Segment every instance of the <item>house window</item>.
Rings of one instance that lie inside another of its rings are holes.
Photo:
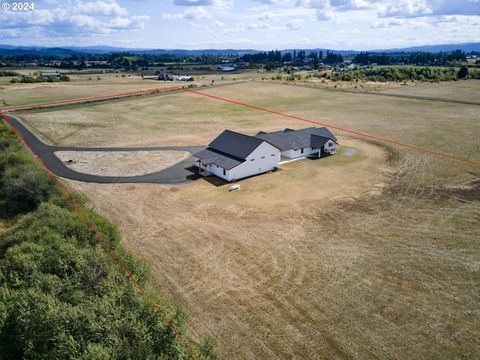
[[[261,159],[265,159],[265,156],[262,156]]]
[[[226,169],[223,169],[223,175],[226,175]]]
[[[275,154],[271,154],[272,157],[276,155]]]
[[[302,155],[304,152],[304,148],[302,148],[301,151]]]

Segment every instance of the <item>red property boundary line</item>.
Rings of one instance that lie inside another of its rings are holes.
[[[163,322],[172,330],[176,337],[185,347],[189,352],[193,359],[198,360],[198,359],[191,348],[183,338],[173,324],[166,318],[156,302],[150,296],[139,282],[135,278],[131,272],[122,261],[118,255],[110,246],[104,237],[88,218],[61,184],[57,178],[51,173],[43,162],[35,153],[15,127],[12,124],[6,115],[0,110],[0,115],[6,122],[31,153],[67,199],[72,205],[76,211],[108,251],[113,258],[121,267],[145,299],[146,299],[160,319]]]
[[[443,153],[433,150],[399,142],[393,140],[372,135],[348,129],[312,120],[264,108],[228,99],[204,93],[184,88],[180,88],[180,90],[198,95],[204,96],[213,99],[249,108],[297,120],[327,127],[352,134],[399,146],[413,150],[431,154],[454,160],[466,163],[480,168],[480,162],[463,158],[453,155]]]
[[[155,312],[164,323],[169,326],[174,333],[176,337],[185,347],[190,353],[192,358],[198,360],[193,351],[179,333],[173,324],[165,318],[157,303],[151,298],[143,287],[138,282],[116,253],[109,245],[97,228],[93,225],[57,179],[48,169],[42,161],[34,152],[25,140],[13,125],[3,111],[11,111],[52,106],[73,103],[78,103],[106,99],[120,98],[125,97],[144,94],[183,90],[183,91],[237,105],[305,122],[328,127],[341,131],[376,140],[396,145],[410,149],[443,157],[462,162],[475,166],[480,167],[480,162],[466,159],[460,157],[431,150],[360,132],[312,120],[244,103],[179,87],[173,87],[171,88],[145,90],[111,95],[92,97],[51,102],[6,108],[0,108],[0,115],[12,129],[31,153],[37,160],[45,171],[72,205],[95,235],[102,243],[114,259],[122,268],[147,301],[149,302]]]
[[[126,97],[145,94],[158,93],[172,91],[176,91],[182,89],[179,87],[173,87],[169,88],[163,88],[146,90],[108,95],[75,99],[72,99],[36,104],[15,106],[6,108],[0,108],[0,112],[22,110],[36,108],[40,108],[52,106],[65,104],[87,102],[91,101],[102,100]]]

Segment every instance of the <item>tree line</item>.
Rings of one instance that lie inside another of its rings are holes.
[[[323,51],[311,51],[307,53],[305,50],[294,50],[291,52],[283,52],[276,50],[261,52],[253,54],[246,54],[239,58],[239,61],[242,61],[257,64],[276,63],[274,64],[295,63],[302,64],[306,62],[317,66],[320,62],[327,64],[335,64],[343,62],[343,57],[339,54],[328,51],[324,55]]]
[[[324,74],[325,77],[335,81],[365,81],[386,82],[390,81],[394,82],[409,81],[453,81],[461,79],[480,79],[480,71],[469,69],[465,66],[461,66],[459,70],[454,67],[434,67],[424,66],[420,67],[414,66],[381,66],[377,67],[336,72],[329,74]]]
[[[274,50],[247,54],[232,54],[228,55],[222,54],[180,55],[172,53],[159,54],[123,52],[100,54],[75,54],[66,56],[58,55],[37,55],[33,54],[15,55],[0,55],[0,67],[22,67],[35,62],[38,66],[48,66],[65,69],[82,69],[92,66],[99,68],[110,68],[130,70],[134,71],[156,66],[187,65],[202,65],[209,66],[224,63],[248,64],[249,68],[263,68],[270,70],[285,64],[290,64],[296,66],[309,66],[315,69],[319,68],[321,64],[334,65],[343,64],[344,58],[341,54],[331,51],[309,51],[301,50],[285,51]],[[430,53],[426,52],[404,53],[378,53],[362,52],[350,57],[353,63],[366,66],[371,64],[386,65],[444,66],[457,65],[466,61],[466,53],[460,50],[449,52]]]
[[[0,123],[0,220],[7,221],[11,226],[0,237],[0,359],[190,359],[190,353],[177,339],[170,327],[161,320],[118,265],[101,245],[89,228],[32,157],[24,149],[8,126]],[[167,319],[174,325],[200,359],[212,359],[216,358],[214,342],[210,337],[194,343],[188,336],[186,318],[184,314],[169,303],[152,287],[149,266],[122,247],[119,231],[115,226],[89,208],[83,198],[77,194],[72,194],[81,209],[104,236],[107,242],[117,253],[136,279],[157,303]]]
[[[374,63],[380,65],[392,65],[396,64],[415,65],[444,66],[454,63],[465,62],[466,60],[466,53],[460,50],[456,50],[452,52],[441,52],[437,53],[419,52],[413,53],[407,56],[405,54],[393,55],[381,54],[362,52],[353,57],[352,63],[363,65],[369,65]]]

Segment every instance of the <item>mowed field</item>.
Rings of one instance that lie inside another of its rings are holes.
[[[400,86],[390,89],[381,90],[380,92],[388,94],[398,94],[402,95],[440,98],[464,101],[468,101],[480,103],[480,94],[478,80],[463,80],[453,83],[449,82],[427,83],[419,83],[414,85]]]
[[[23,105],[63,100],[114,94],[147,89],[153,89],[180,86],[179,82],[166,81],[143,80],[141,77],[134,75],[122,77],[121,74],[103,74],[99,75],[76,75],[70,76],[71,81],[67,82],[49,83],[27,83],[9,84],[10,78],[0,78],[0,107]]]
[[[229,193],[226,186],[218,186],[204,180],[181,186],[135,185],[102,185],[67,182],[70,187],[87,195],[95,209],[120,226],[126,246],[148,261],[159,288],[188,314],[193,334],[215,336],[220,357],[225,359],[358,358],[476,358],[480,353],[480,225],[480,168],[464,163],[410,150],[373,143],[334,130],[340,137],[341,148],[338,155],[317,161],[303,160],[284,165],[280,171],[241,181],[242,191]],[[54,143],[69,145],[198,145],[207,143],[225,128],[253,133],[290,127],[302,128],[309,124],[187,93],[174,93],[82,106],[17,113],[46,139]],[[261,82],[248,82],[201,90],[207,93],[471,159],[480,161],[480,122],[478,106],[452,103],[337,92]],[[458,86],[457,82],[449,84],[454,98]],[[480,82],[472,83],[473,91],[480,91]]]
[[[150,89],[158,89],[172,87],[179,87],[191,84],[179,81],[158,81],[153,79],[143,78],[136,74],[120,73],[116,74],[110,73],[105,74],[79,75],[69,75],[70,82],[44,83],[34,83],[30,84],[26,83],[11,84],[10,80],[17,77],[0,77],[0,107],[14,106],[55,101],[121,93]],[[266,75],[256,72],[243,72],[245,73],[216,75],[203,75],[195,76],[194,84],[201,85],[211,85],[213,80],[215,84],[226,84],[245,81],[251,79],[260,79]],[[30,75],[39,69],[33,70],[13,70],[16,72],[26,75]]]

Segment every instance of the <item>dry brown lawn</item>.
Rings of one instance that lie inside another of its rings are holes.
[[[391,94],[395,94],[419,96],[446,99],[480,102],[480,93],[479,89],[480,85],[478,80],[460,80],[462,81],[450,82],[428,83],[418,83],[414,85],[400,86],[390,89],[386,89],[380,92]]]
[[[128,151],[105,152],[97,151],[59,151],[54,154],[69,167],[78,172],[96,175],[107,176],[137,176],[160,171],[169,167],[188,158],[192,154],[182,151],[138,151],[134,152]]]
[[[158,287],[187,313],[193,334],[215,336],[221,359],[364,358],[441,358],[476,358],[480,352],[480,248],[480,169],[464,163],[400,148],[385,148],[353,138],[341,138],[342,149],[338,155],[316,161],[303,160],[283,165],[280,171],[241,181],[241,191],[229,193],[225,186],[216,186],[204,180],[181,186],[137,185],[102,185],[68,182],[69,186],[85,194],[95,208],[120,226],[126,245],[150,263]],[[249,132],[309,126],[303,123],[182,92],[86,106],[21,114],[44,138],[59,144],[94,145],[186,145],[205,144],[225,128]],[[251,82],[207,89],[207,93],[472,159],[480,162],[480,128],[478,106],[338,92],[262,82]],[[347,156],[349,148],[359,149],[355,156]],[[454,99],[457,83],[453,83],[451,95]]]
[[[46,110],[22,114],[22,118],[45,139],[55,144],[89,146],[148,146],[171,145],[204,145],[226,128],[253,134],[260,130],[277,130],[285,127],[298,128],[314,125],[188,93],[174,93],[87,105],[78,105],[64,109]],[[478,106],[361,94],[355,94],[261,82],[246,82],[238,84],[199,90],[206,93],[235,100],[329,124],[367,133],[479,161],[480,154]],[[450,165],[450,161],[434,158],[435,166],[430,180],[454,179],[469,180],[468,167]],[[480,82],[475,82],[476,87],[480,90]]]
[[[88,195],[94,208],[120,226],[126,246],[149,262],[158,287],[188,314],[193,334],[215,336],[221,359],[362,358],[474,358],[479,350],[479,255],[478,247],[480,208],[472,193],[479,190],[469,183],[460,188],[426,190],[417,184],[429,170],[428,157],[388,160],[393,166],[385,166],[387,155],[380,147],[354,140],[342,139],[347,148],[355,148],[360,151],[353,159],[345,156],[345,148],[336,156],[316,161],[302,160],[284,165],[280,171],[242,181],[240,192],[229,193],[226,186],[217,187],[204,180],[182,186],[68,184],[74,189]]]
[[[323,213],[330,218],[337,202],[356,199],[380,193],[385,184],[388,169],[385,164],[385,152],[379,147],[352,139],[343,139],[344,145],[338,155],[326,159],[297,161],[283,165],[279,171],[241,181],[241,191],[228,192],[228,185],[216,186],[207,181],[199,180],[193,184],[177,186],[123,185],[98,185],[69,182],[72,188],[88,195],[94,208],[119,225],[127,247],[144,258],[152,265],[154,277],[160,289],[185,311],[189,317],[192,330],[199,335],[211,335],[217,339],[221,358],[267,358],[284,357],[289,354],[307,358],[312,354],[327,354],[320,340],[315,340],[314,334],[321,330],[324,315],[317,307],[317,297],[333,274],[327,274],[332,267],[350,266],[351,257],[344,254],[329,258],[336,248],[324,249],[319,245],[323,241],[305,230],[313,218]],[[346,149],[355,150],[355,156],[345,156]]]
[[[71,81],[52,83],[12,84],[4,82],[0,83],[0,107],[42,103],[51,101],[55,101],[112,94],[151,89],[179,86],[179,82],[144,80],[138,76],[123,77],[119,74],[102,74],[100,75],[83,75],[71,76]],[[100,76],[100,80],[96,79]]]

